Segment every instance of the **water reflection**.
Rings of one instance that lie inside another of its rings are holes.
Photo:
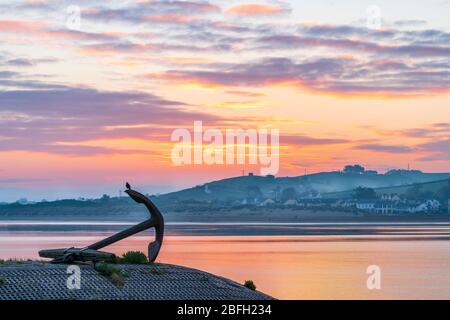
[[[166,239],[159,257],[160,262],[177,264],[196,268],[227,277],[241,283],[249,279],[253,280],[259,289],[281,299],[450,299],[450,243],[447,239],[449,231],[448,227],[438,226],[403,227],[397,228],[376,227],[383,232],[371,233],[363,232],[348,234],[346,230],[341,230],[341,234],[327,235],[285,235],[279,236],[195,235],[171,234]],[[110,233],[105,232],[14,232],[2,231],[0,235],[0,258],[36,258],[39,249],[76,246],[82,247],[95,241]],[[119,254],[132,250],[146,251],[149,236],[140,235],[110,246],[106,250]],[[381,267],[382,275],[382,290],[369,291],[366,286],[367,275],[366,268],[370,265],[377,265]]]

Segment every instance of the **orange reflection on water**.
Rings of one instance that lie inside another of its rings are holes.
[[[192,267],[229,278],[241,283],[250,279],[254,281],[258,289],[279,299],[450,299],[450,246],[448,241],[419,239],[405,240],[388,240],[374,237],[282,236],[168,236],[165,241],[158,261]],[[103,236],[65,234],[48,236],[41,234],[9,237],[4,235],[0,236],[0,258],[16,257],[21,258],[37,258],[37,250],[45,248],[67,247],[75,245],[81,247],[101,238]],[[132,250],[146,251],[150,237],[137,236],[110,246],[105,250],[120,254]],[[382,272],[382,290],[368,290],[366,286],[367,275],[366,270],[369,265],[379,265]]]

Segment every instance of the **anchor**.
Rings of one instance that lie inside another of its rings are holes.
[[[117,257],[112,253],[104,252],[98,250],[103,248],[133,235],[153,227],[155,230],[155,240],[148,245],[148,260],[153,263],[156,259],[162,246],[164,233],[164,220],[162,214],[150,199],[138,192],[131,189],[130,183],[126,183],[126,193],[136,202],[145,205],[150,214],[150,218],[138,224],[97,242],[83,248],[77,248],[51,249],[39,251],[39,256],[45,258],[52,258],[51,263],[97,262],[114,260]]]

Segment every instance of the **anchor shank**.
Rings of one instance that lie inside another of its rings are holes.
[[[87,249],[99,250],[100,249],[107,246],[140,232],[150,228],[154,226],[153,220],[152,218],[131,227],[111,236],[88,246]]]

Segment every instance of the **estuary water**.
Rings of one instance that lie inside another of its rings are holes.
[[[450,223],[278,223],[212,223],[174,223],[168,224],[165,240],[158,261],[196,268],[243,283],[246,280],[253,280],[258,289],[279,299],[450,299]],[[39,249],[73,247],[83,247],[128,226],[127,222],[64,222],[56,223],[29,221],[0,221],[0,259],[18,258],[23,259],[37,259]],[[145,251],[152,233],[142,233],[103,249],[118,254],[131,250]],[[380,289],[369,289],[367,283],[369,266],[378,266],[380,271]]]

